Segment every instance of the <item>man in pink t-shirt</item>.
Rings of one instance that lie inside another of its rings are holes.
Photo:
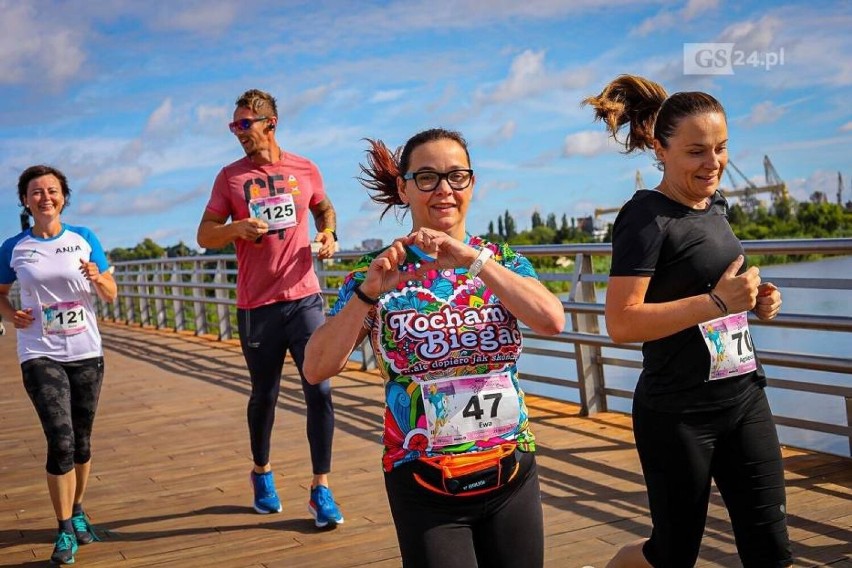
[[[247,413],[254,467],[251,473],[255,510],[259,513],[281,512],[281,504],[276,491],[269,457],[271,436],[285,354],[289,350],[302,378],[302,387],[306,402],[307,433],[311,454],[313,475],[308,509],[318,527],[342,523],[343,518],[328,487],[334,426],[334,413],[329,386],[307,384],[302,373],[305,346],[311,334],[324,320],[324,303],[319,282],[313,267],[309,229],[309,211],[318,232],[314,240],[319,259],[330,258],[336,249],[335,210],[325,193],[319,169],[311,161],[280,149],[275,137],[278,116],[275,98],[263,91],[249,90],[237,99],[230,130],[237,136],[246,156],[223,168],[216,177],[211,196],[198,228],[197,240],[201,247],[217,249],[234,241],[238,260],[237,297],[239,336],[252,384]]]

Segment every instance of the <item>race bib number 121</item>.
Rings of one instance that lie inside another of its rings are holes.
[[[80,302],[73,301],[71,302],[61,302],[49,305],[42,305],[42,314],[43,330],[46,335],[71,335],[85,331],[87,326],[84,307]]]

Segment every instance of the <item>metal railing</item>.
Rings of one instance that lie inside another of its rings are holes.
[[[603,243],[585,244],[518,246],[516,250],[529,258],[570,259],[573,269],[538,271],[543,282],[560,282],[570,289],[562,303],[569,318],[568,329],[554,337],[539,336],[525,329],[525,338],[541,345],[525,347],[524,353],[574,361],[576,378],[558,378],[550,374],[523,374],[524,381],[578,390],[582,414],[588,415],[607,410],[611,397],[631,399],[633,390],[606,385],[606,367],[641,368],[638,344],[616,344],[600,329],[605,306],[597,300],[597,292],[606,284],[607,276],[593,272],[594,259],[611,255],[611,245]],[[99,315],[105,319],[130,324],[213,335],[220,339],[230,339],[236,335],[236,261],[234,255],[220,255],[119,262],[115,265],[120,297],[111,305],[99,303]],[[846,437],[852,455],[852,387],[768,377],[770,388],[840,397],[845,405],[846,425],[788,416],[775,416],[777,425]],[[808,255],[852,255],[852,239],[802,239],[796,240],[749,241],[743,243],[747,254]],[[768,366],[852,375],[852,359],[849,355],[835,356],[758,349],[761,362]],[[749,325],[767,326],[848,334],[852,331],[852,317],[845,315],[822,315],[783,312],[777,318],[766,323],[750,316]],[[337,296],[337,283],[349,272],[334,265],[339,261],[354,261],[362,255],[362,251],[340,251],[333,261],[314,261],[324,294],[329,300]],[[852,277],[843,274],[828,278],[772,278],[781,289],[839,290],[848,295],[852,288]],[[372,354],[366,341],[355,354],[365,368],[370,366]],[[634,358],[614,357],[604,353],[604,349],[632,353]]]

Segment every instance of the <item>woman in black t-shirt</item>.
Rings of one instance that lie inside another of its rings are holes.
[[[606,301],[606,321],[610,336],[617,342],[643,342],[643,370],[638,381],[633,404],[634,433],[648,493],[653,529],[650,537],[623,547],[607,566],[669,567],[695,565],[705,524],[712,478],[719,488],[731,518],[739,555],[744,566],[789,566],[792,561],[786,522],[784,475],[779,442],[764,390],[765,376],[753,348],[746,317],[749,310],[762,320],[775,318],[782,302],[779,290],[769,282],[761,283],[758,267],[746,267],[743,249],[727,222],[727,202],[717,190],[727,161],[728,132],[725,111],[716,99],[703,92],[681,92],[669,97],[660,85],[640,77],[625,75],[616,78],[597,96],[586,99],[614,138],[622,126],[630,125],[623,143],[628,153],[652,148],[664,174],[658,187],[639,191],[620,211],[613,229],[613,259]]]

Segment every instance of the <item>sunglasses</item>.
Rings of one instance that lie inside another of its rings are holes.
[[[239,132],[245,131],[249,129],[254,123],[259,121],[268,120],[268,117],[264,116],[259,117],[251,119],[247,119],[249,118],[237,120],[228,124],[230,131],[235,134]]]

